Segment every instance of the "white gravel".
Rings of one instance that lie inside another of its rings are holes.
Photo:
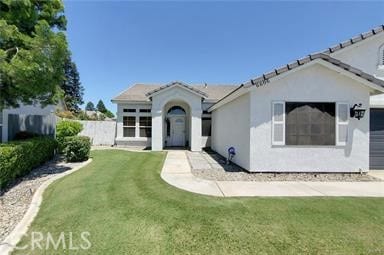
[[[82,163],[67,163],[61,158],[56,158],[33,170],[26,176],[9,185],[7,188],[0,193],[0,242],[4,240],[8,234],[12,231],[21,220],[29,207],[31,201],[34,193],[42,183],[58,174],[72,169]]]
[[[202,152],[187,152],[187,156],[191,166],[192,174],[199,178],[220,181],[319,181],[323,182],[332,181],[344,182],[377,181],[382,181],[382,180],[369,175],[365,173],[362,174],[358,173],[251,173],[234,164],[226,165],[225,162],[225,158],[212,151],[208,152],[204,151]]]

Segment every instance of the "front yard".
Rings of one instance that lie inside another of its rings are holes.
[[[22,241],[22,245],[30,245],[31,232],[49,233],[58,238],[61,232],[65,233],[67,251],[61,247],[57,252],[51,247],[47,254],[123,254],[318,254],[384,254],[384,199],[378,198],[218,198],[193,194],[168,185],[159,177],[165,154],[150,152],[146,153],[111,150],[92,152],[93,162],[79,171],[56,182],[45,191],[42,207],[27,236]],[[71,232],[73,247],[82,243],[81,232],[90,232],[91,249],[73,251],[67,249]],[[45,254],[44,250],[36,249],[29,254]],[[24,250],[19,250],[16,254],[29,253]]]

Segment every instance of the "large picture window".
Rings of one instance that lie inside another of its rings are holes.
[[[135,137],[136,116],[123,116],[123,136],[126,137]]]
[[[148,116],[141,116],[139,120],[140,137],[151,137],[152,121],[152,117]]]
[[[285,145],[335,145],[335,132],[335,103],[315,103],[293,102],[286,102],[285,107]]]

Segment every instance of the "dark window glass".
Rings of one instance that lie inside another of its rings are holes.
[[[124,127],[123,130],[123,136],[126,137],[135,137],[135,127]]]
[[[135,126],[135,117],[133,116],[123,116],[123,126]]]
[[[123,112],[136,112],[136,109],[123,109]]]
[[[147,126],[151,127],[151,125],[152,117],[140,117],[139,121],[139,125],[142,126]]]
[[[139,121],[140,129],[140,137],[151,137],[151,131],[152,121],[152,117],[140,117]]]
[[[202,118],[202,136],[211,136],[211,118]]]
[[[286,105],[286,145],[335,145],[335,103],[303,103],[287,102]]]
[[[151,127],[140,127],[140,137],[151,137]]]
[[[143,113],[146,113],[151,112],[151,109],[140,109],[139,111]]]

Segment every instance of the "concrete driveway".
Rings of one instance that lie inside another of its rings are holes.
[[[198,178],[191,173],[191,168],[185,151],[168,151],[167,156],[161,174],[162,179],[171,185],[184,190],[200,194],[222,197],[231,197],[268,196],[282,196],[286,197],[309,196],[342,196],[365,197],[384,197],[384,182],[294,182],[266,182],[244,181],[215,181]]]

